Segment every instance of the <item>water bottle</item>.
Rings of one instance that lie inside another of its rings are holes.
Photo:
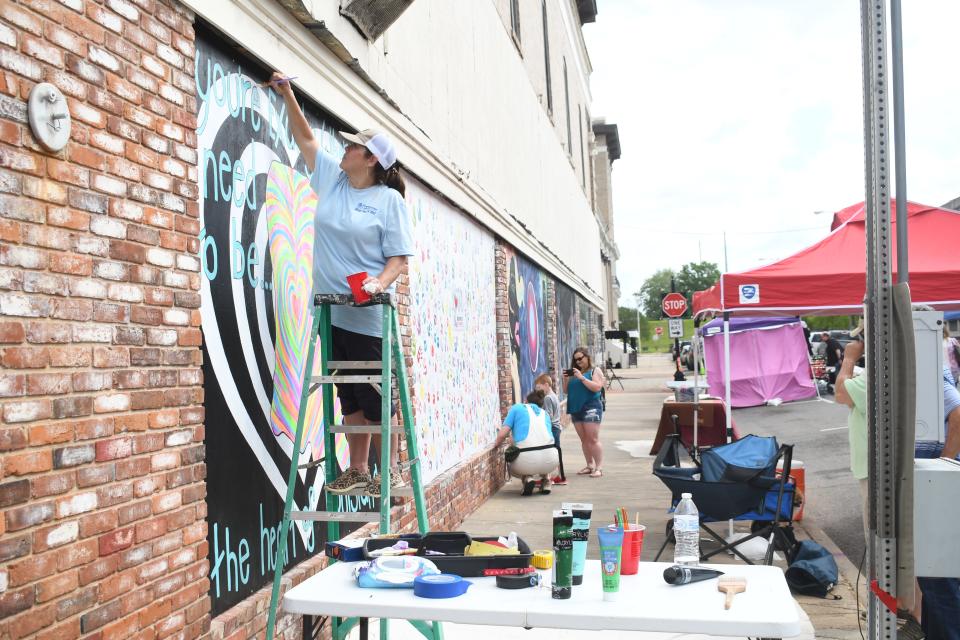
[[[674,565],[699,565],[700,554],[699,547],[699,514],[696,506],[693,501],[690,493],[683,493],[680,501],[677,505],[674,512],[673,531],[675,537],[674,558]]]

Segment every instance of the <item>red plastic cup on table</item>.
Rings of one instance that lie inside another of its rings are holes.
[[[347,281],[351,289],[355,303],[360,304],[370,301],[371,297],[363,288],[362,283],[368,276],[367,272],[360,272],[347,276]]]
[[[643,540],[645,529],[645,525],[633,524],[627,523],[624,528],[624,536],[622,545],[621,560],[621,575],[633,575],[638,573],[638,566],[641,554]]]

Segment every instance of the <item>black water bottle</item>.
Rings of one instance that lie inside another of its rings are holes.
[[[694,567],[675,565],[665,569],[663,575],[665,582],[672,585],[682,585],[694,582],[707,580],[724,574],[720,571],[699,567]]]

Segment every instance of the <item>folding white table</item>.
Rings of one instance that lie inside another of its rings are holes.
[[[468,578],[473,584],[463,596],[447,599],[428,599],[417,597],[409,589],[360,589],[352,577],[353,563],[334,564],[290,590],[283,599],[284,611],[295,614],[369,618],[387,618],[461,623],[466,624],[592,630],[621,630],[783,638],[800,634],[800,620],[795,601],[789,591],[781,569],[767,566],[723,565],[704,565],[747,579],[747,591],[735,596],[731,609],[724,610],[724,594],[717,591],[717,579],[676,587],[664,583],[662,574],[668,563],[640,562],[638,575],[621,577],[619,599],[615,602],[603,602],[599,561],[587,560],[583,584],[573,588],[573,596],[567,600],[552,600],[549,587],[551,579],[549,570],[541,572],[545,587],[516,590],[497,589],[494,578]]]

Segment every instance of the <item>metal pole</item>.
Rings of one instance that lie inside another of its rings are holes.
[[[727,257],[727,250],[726,233],[724,230],[723,234],[724,256],[724,273],[727,273],[729,271]]]
[[[723,312],[724,341],[724,356],[725,400],[726,441],[729,442],[732,436],[732,416],[730,371],[731,367],[730,356],[730,312]]]
[[[895,165],[896,219],[897,245],[897,283],[909,283],[908,258],[908,235],[905,140],[902,34],[901,0],[891,0],[891,9],[890,13],[892,54],[891,60],[893,87],[894,151]]]
[[[726,442],[732,442],[732,416],[731,393],[731,383],[730,330],[730,313],[726,311],[723,314],[724,336],[725,404]],[[732,539],[734,532],[733,520],[731,518],[728,522],[728,537]],[[727,555],[733,555],[731,550]]]
[[[641,314],[640,309],[640,303],[638,298],[637,305],[637,338],[635,358],[637,368],[639,368],[639,357],[641,350],[640,318]]]
[[[896,495],[897,462],[895,425],[893,420],[891,355],[893,351],[891,269],[888,133],[889,102],[887,95],[886,8],[883,0],[861,0],[863,62],[866,200],[866,263],[867,269],[865,311],[867,369],[869,377],[867,388],[867,409],[870,493],[870,516],[868,582],[876,581],[878,587],[889,594],[897,594]],[[878,596],[871,591],[868,614],[869,638],[891,640],[896,637],[896,613],[882,604]]]

